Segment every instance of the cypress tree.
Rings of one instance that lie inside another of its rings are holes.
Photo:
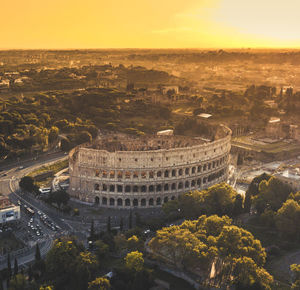
[[[109,215],[107,222],[107,232],[110,232],[111,230],[111,218]]]
[[[33,274],[32,267],[33,266],[29,265],[28,272],[28,280],[31,281],[33,277]]]
[[[123,231],[124,225],[123,217],[121,217],[120,222],[120,231]]]
[[[95,220],[92,220],[90,232],[90,238],[93,242],[95,238],[94,221]]]
[[[41,260],[41,256],[40,249],[38,243],[36,245],[35,260],[36,262]]]
[[[10,258],[10,253],[8,253],[7,258],[7,263],[8,275],[8,279],[9,281],[12,275],[11,263]]]
[[[14,275],[17,275],[18,273],[18,265],[17,258],[15,258],[14,263]]]
[[[132,212],[130,209],[129,218],[129,229],[132,229]]]

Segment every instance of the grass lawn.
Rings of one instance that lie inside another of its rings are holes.
[[[33,177],[42,173],[44,173],[50,171],[54,171],[52,172],[56,173],[62,170],[63,169],[68,167],[68,160],[66,157],[66,160],[56,162],[51,164],[47,166],[43,166],[33,171],[29,174],[28,175]]]

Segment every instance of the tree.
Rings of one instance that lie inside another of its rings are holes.
[[[251,258],[247,257],[242,257],[234,260],[233,277],[233,282],[237,289],[254,289],[252,290],[259,289],[270,289],[273,282],[273,278],[264,268],[258,267],[256,263]]]
[[[13,277],[10,281],[9,286],[9,290],[22,290],[26,289],[27,281],[25,276],[21,274],[17,274],[17,275]]]
[[[28,176],[23,176],[25,177],[22,177],[19,183],[20,188],[25,191],[32,192],[34,191],[35,187],[34,183],[34,179],[32,177]]]
[[[99,277],[94,280],[88,283],[88,289],[95,290],[107,290],[111,288],[110,283],[108,279],[103,277]]]
[[[93,219],[91,223],[90,234],[90,240],[93,241],[94,241],[95,237],[94,221]]]
[[[299,240],[300,236],[300,228],[299,224],[300,216],[300,205],[294,200],[288,199],[282,206],[278,211],[276,215],[275,220],[276,226],[280,233],[290,238],[294,239]]]
[[[57,140],[59,134],[59,130],[58,127],[54,126],[52,126],[49,133],[48,138],[49,143],[52,143]]]
[[[18,273],[18,265],[17,258],[15,258],[14,263],[14,275],[17,275]]]
[[[300,264],[296,265],[298,264],[292,264],[290,267],[290,268],[293,273],[294,277],[293,276],[294,283],[292,285],[291,289],[295,290],[300,289]]]
[[[12,271],[10,257],[10,253],[8,253],[7,258],[7,263],[8,275],[8,279],[10,279],[12,275]]]
[[[140,250],[141,248],[141,242],[136,235],[134,235],[129,238],[128,238],[127,242],[128,248],[130,251],[136,250]]]
[[[36,245],[35,254],[35,262],[39,262],[41,259],[41,255],[40,250],[38,242]]]
[[[140,271],[143,269],[144,263],[143,254],[137,251],[135,251],[127,254],[125,258],[125,263],[127,268],[133,271],[139,272]]]
[[[112,217],[108,216],[107,223],[107,232],[110,232],[111,230],[111,218]]]
[[[109,251],[109,246],[101,240],[97,240],[94,244],[95,248],[95,253],[97,256],[99,262],[105,258],[106,258],[107,255]]]
[[[130,209],[129,218],[129,224],[128,228],[131,229],[132,229],[132,212]]]
[[[123,218],[122,216],[120,219],[120,231],[122,232],[124,227],[124,223]]]

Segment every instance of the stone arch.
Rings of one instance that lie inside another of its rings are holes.
[[[141,200],[141,206],[146,206],[146,199],[144,198],[142,199]]]
[[[109,190],[110,192],[114,192],[115,190],[115,185],[110,185]]]
[[[126,185],[125,187],[125,191],[126,193],[130,193],[131,191],[131,186],[130,185]]]
[[[156,205],[161,205],[161,198],[159,196],[156,200]]]
[[[105,191],[107,191],[107,185],[105,184],[102,185],[102,190]]]
[[[158,184],[156,187],[156,192],[161,192],[162,188],[161,184]]]
[[[114,198],[110,198],[109,200],[109,204],[110,206],[114,206],[115,204],[115,199]]]
[[[196,170],[196,167],[192,167],[192,174],[195,174]]]
[[[107,205],[107,199],[108,198],[104,197],[102,199],[102,205]]]
[[[164,175],[165,178],[168,178],[169,176],[169,171],[167,170],[165,170]]]
[[[174,168],[172,171],[172,177],[175,177],[176,175],[176,170]]]
[[[130,200],[131,199],[127,198],[125,200],[125,206],[130,206],[131,202],[130,204]]]
[[[99,205],[100,201],[100,199],[97,195],[95,198],[95,204],[98,205]]]
[[[192,180],[191,185],[193,187],[195,187],[196,183],[195,180]]]
[[[175,200],[175,196],[173,196],[172,195],[171,200]]]
[[[133,199],[133,206],[136,206],[134,207],[138,206],[138,199]]]
[[[138,192],[138,186],[136,185],[134,186],[133,187],[133,192],[136,193]]]
[[[183,184],[184,183],[180,182],[178,184],[178,189],[182,189],[183,188]]]
[[[188,188],[189,186],[189,181],[186,181],[185,184],[185,188]]]
[[[201,184],[201,179],[199,179],[201,178],[197,179],[197,185],[200,186]]]
[[[154,205],[154,201],[153,198],[150,198],[149,201],[149,206],[153,206]]]
[[[206,171],[207,167],[207,164],[204,164],[203,167],[203,171]]]
[[[157,177],[161,177],[162,174],[161,171],[158,171],[157,173]]]
[[[94,186],[94,190],[99,191],[100,187],[100,185],[99,184],[95,184]]]
[[[178,170],[178,175],[181,176],[182,176],[183,172],[183,170],[181,169]]]
[[[189,168],[185,168],[185,175],[189,175],[190,169]]]
[[[198,166],[197,168],[197,172],[201,172],[201,166]]]
[[[176,183],[172,183],[171,189],[174,190],[176,190]]]
[[[164,203],[167,203],[168,201],[168,197],[166,197],[168,196],[164,197]]]
[[[149,187],[149,192],[153,192],[154,191],[154,187],[155,186],[151,185]]]
[[[123,200],[120,198],[118,198],[117,201],[117,205],[119,206],[123,206]]]
[[[147,191],[147,186],[146,185],[142,185],[141,188],[141,192],[144,193]]]
[[[164,191],[168,191],[169,190],[169,186],[170,185],[166,184],[164,186]]]

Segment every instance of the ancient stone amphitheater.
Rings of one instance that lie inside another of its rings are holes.
[[[139,137],[134,137],[126,135],[112,135],[102,136],[92,144],[78,146],[71,151],[69,157],[69,163],[70,183],[69,192],[71,196],[87,203],[98,204],[103,207],[124,208],[141,207],[139,208],[157,207],[183,193],[193,190],[206,188],[210,186],[227,180],[231,136],[231,132],[227,127],[220,125],[211,140],[198,137],[174,136],[159,136],[155,135]]]

